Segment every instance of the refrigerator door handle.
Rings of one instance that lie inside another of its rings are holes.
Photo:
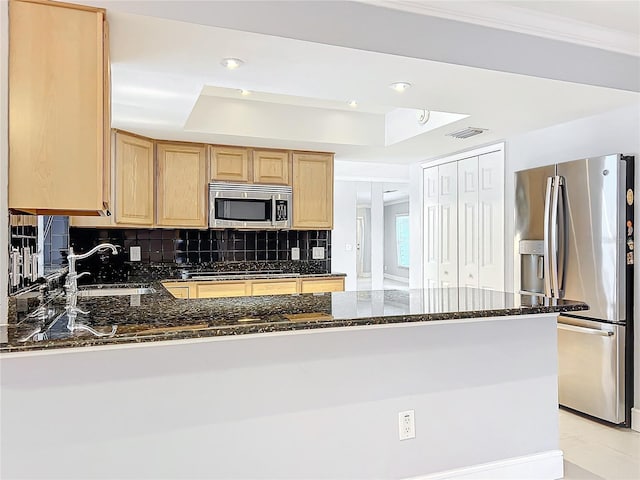
[[[564,298],[565,285],[568,256],[568,250],[569,246],[568,242],[569,234],[568,202],[566,188],[565,178],[559,175],[559,189],[561,194],[562,212],[562,240],[561,244],[562,260],[562,265],[561,276],[559,280],[559,297]]]
[[[554,298],[560,298],[559,285],[559,274],[558,251],[558,209],[560,189],[560,177],[555,175],[553,182],[551,211],[550,228],[550,245],[551,257],[550,261],[551,273],[550,271],[552,296]]]
[[[547,297],[552,297],[550,274],[551,273],[550,266],[551,261],[550,242],[550,219],[551,199],[551,195],[554,177],[548,177],[546,183],[544,215],[544,256],[543,254],[544,262],[544,292]]]
[[[566,324],[558,323],[557,325],[558,329],[577,332],[578,333],[582,333],[608,337],[614,335],[613,331],[589,328],[585,327],[577,326]]]

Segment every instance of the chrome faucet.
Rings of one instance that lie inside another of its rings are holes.
[[[77,292],[77,279],[90,274],[89,272],[83,272],[78,274],[76,270],[76,261],[85,259],[93,255],[98,252],[108,249],[115,255],[118,254],[117,248],[118,247],[110,243],[103,243],[82,254],[75,254],[72,247],[69,247],[67,258],[68,262],[68,272],[65,284],[65,289],[68,295],[75,295]]]
[[[71,331],[82,330],[87,331],[97,337],[110,337],[115,334],[117,327],[113,325],[110,332],[103,333],[96,330],[83,323],[76,322],[77,314],[88,314],[89,312],[84,311],[77,307],[77,295],[78,291],[77,284],[77,279],[86,275],[90,275],[90,272],[77,273],[76,268],[76,261],[85,259],[93,255],[98,252],[110,249],[113,255],[118,255],[117,246],[110,243],[103,243],[82,254],[75,254],[70,246],[67,257],[68,263],[68,272],[64,288],[66,292],[66,304],[65,309],[68,321],[67,325],[67,329]]]

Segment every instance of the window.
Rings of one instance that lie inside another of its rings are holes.
[[[397,265],[400,267],[409,268],[409,216],[406,214],[396,215],[396,239],[397,261]]]

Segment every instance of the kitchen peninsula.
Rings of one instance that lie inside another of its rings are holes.
[[[118,326],[112,338],[96,338],[86,333],[62,336],[64,324],[41,341],[18,342],[34,327],[33,319],[17,321],[16,297],[12,298],[12,330],[2,352],[3,403],[13,415],[3,417],[3,476],[86,478],[99,476],[117,478],[405,478],[447,471],[452,479],[472,466],[505,471],[519,478],[525,468],[543,478],[558,478],[562,472],[562,453],[558,451],[556,313],[588,308],[581,302],[562,301],[552,304],[542,299],[492,291],[468,289],[348,292],[217,299],[178,299],[170,295],[159,282],[152,282],[154,293],[132,296],[79,297],[77,307],[90,311],[84,321],[100,332]],[[398,441],[398,414],[410,410],[415,411],[415,439]],[[37,423],[30,420],[44,407],[59,413],[40,415]]]

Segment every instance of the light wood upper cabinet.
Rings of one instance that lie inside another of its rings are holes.
[[[153,141],[139,137],[128,135],[118,132],[115,136],[115,159],[116,181],[115,187],[116,199],[116,212],[115,221],[119,224],[152,225],[154,221],[154,147]]]
[[[323,153],[310,153],[294,152],[292,156],[293,170],[293,217],[292,228],[297,229],[332,229],[333,225],[333,154]]]
[[[253,182],[256,183],[286,185],[290,185],[290,172],[291,166],[289,151],[253,150]]]
[[[210,176],[211,180],[218,181],[235,182],[244,183],[250,181],[250,173],[249,150],[245,148],[212,146],[210,149]]]
[[[157,225],[162,226],[189,227],[206,227],[207,223],[206,208],[207,190],[206,161],[206,152],[204,146],[181,144],[157,143],[157,150]]]
[[[108,73],[107,67],[108,45],[105,41],[106,27],[104,10],[53,2],[33,2],[13,0],[9,5],[9,208],[30,213],[97,215],[108,207],[104,202],[109,200],[109,165],[108,144],[105,140],[105,130],[109,130]]]

